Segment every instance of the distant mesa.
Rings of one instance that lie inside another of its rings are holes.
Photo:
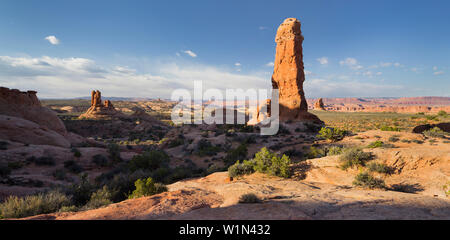
[[[101,92],[98,90],[94,91],[92,91],[91,96],[91,105],[89,109],[84,113],[79,116],[79,119],[110,119],[114,117],[122,117],[125,115],[124,114],[116,110],[110,100],[105,100],[103,103],[101,97]]]
[[[303,37],[301,33],[301,23],[295,18],[287,18],[278,28],[275,40],[277,44],[274,65],[274,71],[272,77],[272,89],[279,89],[279,115],[280,121],[306,121],[324,124],[317,116],[308,112],[308,107],[304,92],[303,85],[305,79],[302,48]],[[258,113],[256,119],[251,119],[250,124],[261,122],[266,116],[262,116],[260,109],[269,106],[271,100],[268,100],[264,105],[257,109]],[[270,110],[269,108],[266,115],[270,116]]]
[[[314,107],[314,109],[317,110],[326,110],[324,105],[323,100],[324,99],[320,98],[315,102]]]

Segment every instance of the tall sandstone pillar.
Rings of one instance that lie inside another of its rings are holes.
[[[308,108],[303,89],[303,83],[305,79],[303,60],[302,47],[303,37],[301,33],[301,23],[295,18],[287,18],[278,28],[275,40],[277,44],[274,65],[274,72],[272,76],[272,87],[279,90],[279,116],[281,121],[296,120],[309,120],[321,122],[316,116],[307,112]]]

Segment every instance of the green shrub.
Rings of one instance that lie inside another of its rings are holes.
[[[293,148],[292,149],[286,150],[283,154],[288,156],[291,157],[302,157],[303,155],[303,153],[302,152],[297,150]]]
[[[14,162],[8,162],[8,167],[13,170],[19,169],[23,167],[25,165],[22,162],[18,161]]]
[[[411,141],[417,144],[421,144],[425,143],[421,140],[414,139]]]
[[[80,209],[78,207],[74,205],[69,205],[71,206],[64,206],[60,208],[58,212],[76,212]]]
[[[131,172],[133,172],[139,169],[146,170],[155,170],[161,167],[167,167],[170,160],[169,156],[163,151],[153,150],[152,151],[148,151],[140,155],[135,155],[132,159],[128,164],[128,168],[129,168]]]
[[[0,141],[0,150],[7,150],[7,147],[9,143],[4,141]]]
[[[442,117],[446,117],[447,116],[447,112],[443,110],[442,110],[438,112],[437,115]]]
[[[247,158],[248,151],[247,146],[246,144],[242,144],[237,147],[237,148],[229,150],[226,155],[224,161],[227,166],[239,160],[243,160],[243,159]]]
[[[260,203],[261,201],[256,195],[252,193],[247,193],[249,194],[244,194],[240,196],[239,201],[239,203]]]
[[[42,193],[35,195],[28,196],[21,198],[15,196],[11,196],[2,203],[0,203],[0,218],[19,218],[41,214],[44,214],[58,211],[61,207],[70,205],[70,200],[67,196],[60,192],[56,191],[46,193]]]
[[[160,183],[155,183],[152,178],[149,178],[145,179],[139,179],[135,182],[135,186],[136,188],[133,192],[129,197],[130,198],[136,198],[144,196],[148,196],[160,193],[167,191],[167,187],[164,185]]]
[[[434,128],[424,131],[423,134],[428,137],[439,138],[445,138],[445,137],[447,133],[439,128],[438,127],[434,127]]]
[[[78,174],[79,173],[83,172],[85,170],[73,160],[69,160],[64,162],[64,167],[70,171],[70,172]]]
[[[364,166],[365,162],[371,159],[372,158],[372,154],[368,152],[363,152],[361,149],[357,148],[352,148],[345,150],[338,160],[341,162],[341,168],[345,170],[346,169],[350,167],[359,166]]]
[[[347,135],[347,132],[345,130],[337,129],[339,128],[322,127],[320,130],[318,135],[316,136],[319,138],[330,140],[334,142],[341,140]]]
[[[169,148],[173,148],[184,144],[184,139],[178,138],[176,139],[175,139],[169,142],[168,147]]]
[[[401,130],[397,127],[387,126],[383,126],[379,129],[382,131],[399,131]]]
[[[353,180],[353,185],[371,189],[377,188],[384,189],[386,188],[384,181],[382,179],[378,179],[366,172],[361,172],[363,173],[360,173],[356,176],[354,182]]]
[[[103,186],[103,188],[99,189],[95,192],[93,192],[91,196],[89,201],[87,203],[83,208],[83,210],[94,209],[111,204],[112,202],[113,193],[109,190],[107,186]]]
[[[92,157],[92,162],[96,165],[100,167],[103,167],[108,166],[108,160],[105,156],[100,154],[97,154]]]
[[[307,158],[310,159],[318,158],[326,156],[326,151],[323,149],[314,147],[310,147],[310,149],[308,153],[307,154]]]
[[[426,116],[425,116],[427,120],[439,120],[438,117],[439,116],[432,115],[428,115]]]
[[[398,142],[400,139],[396,136],[392,136],[390,137],[389,137],[388,141],[391,142]]]
[[[52,176],[57,180],[64,180],[66,177],[66,171],[63,169],[57,169],[52,172]]]
[[[333,146],[329,148],[327,152],[327,156],[338,155],[342,154],[343,150],[343,148],[338,146]]]
[[[77,148],[73,148],[72,147],[71,152],[74,153],[74,157],[79,158],[83,155],[81,153]]]
[[[376,148],[383,147],[383,142],[378,140],[376,141],[371,143],[366,147],[371,148]]]
[[[254,172],[255,161],[253,160],[244,160],[242,164],[241,162],[240,164],[239,159],[235,164],[230,166],[228,169],[228,175],[231,177],[237,177],[237,176],[250,174]]]
[[[135,188],[134,184],[138,179],[152,177],[152,172],[145,170],[138,170],[132,173],[127,172],[108,174],[97,178],[96,181],[100,186],[105,185],[110,189],[113,195],[111,201],[116,202],[122,201],[128,198],[128,197]]]
[[[223,167],[219,167],[218,165],[214,163],[214,164],[209,165],[207,169],[206,170],[205,174],[207,175],[211,174],[215,172],[223,171],[224,169]]]
[[[392,169],[388,166],[385,164],[373,162],[372,162],[368,164],[367,167],[370,172],[376,172],[381,173],[388,174],[392,172]]]
[[[81,174],[79,183],[72,184],[67,191],[68,195],[72,195],[72,199],[73,203],[77,206],[82,206],[86,204],[89,201],[92,194],[95,190],[95,186],[88,181],[88,175],[86,174]]]
[[[11,171],[11,169],[8,165],[4,163],[0,163],[0,177],[8,177],[6,176],[10,175]]]
[[[291,174],[289,165],[291,164],[290,158],[284,154],[282,157],[277,156],[276,154],[271,152],[265,147],[255,154],[255,158],[254,159],[255,163],[254,170],[259,172],[266,173],[272,175],[286,178],[290,177]]]
[[[107,145],[107,150],[109,154],[109,156],[113,163],[121,162],[122,160],[120,154],[120,146],[114,143],[111,143]]]
[[[217,146],[213,146],[209,141],[205,139],[201,139],[198,143],[197,148],[197,152],[196,152],[198,156],[213,156],[217,154],[217,152],[221,152],[221,148]]]
[[[169,175],[164,179],[164,183],[165,182],[171,183],[174,182],[191,177],[192,175],[192,169],[181,166],[180,166],[171,170]]]
[[[33,156],[27,159],[28,162],[32,162],[39,166],[47,165],[48,166],[54,166],[56,164],[53,158],[49,156],[44,156],[37,158]]]

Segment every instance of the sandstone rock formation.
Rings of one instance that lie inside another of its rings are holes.
[[[320,121],[316,116],[307,112],[308,108],[303,89],[303,83],[305,79],[302,48],[303,37],[301,33],[301,24],[296,18],[288,18],[278,28],[275,40],[277,44],[274,65],[274,72],[272,78],[272,87],[279,90],[279,101],[280,109],[279,115],[281,121],[294,120],[309,120]]]
[[[114,117],[121,117],[124,115],[123,114],[116,110],[110,100],[105,100],[103,103],[101,97],[101,92],[98,90],[95,91],[92,91],[91,96],[91,105],[89,109],[83,114],[82,114],[78,117],[81,119],[108,119]]]
[[[326,109],[327,111],[350,112],[385,112],[408,113],[437,113],[440,111],[450,112],[450,97],[411,97],[407,98],[322,98],[327,104]],[[316,99],[306,99],[311,109],[316,109],[314,106]]]
[[[32,91],[22,92],[16,89],[11,89],[3,87],[0,87],[0,114],[5,115],[12,116],[25,119],[33,122],[43,127],[47,128],[56,132],[62,135],[66,135],[67,131],[62,121],[58,117],[55,112],[48,108],[42,106],[36,95],[37,91]]]
[[[303,88],[303,83],[305,79],[302,48],[303,37],[301,33],[300,22],[294,18],[288,18],[278,28],[275,40],[277,44],[274,65],[274,72],[272,76],[272,87],[279,90],[279,117],[280,121],[310,121],[319,123],[323,123],[318,117],[308,112],[308,107]],[[269,102],[262,106],[258,110],[257,122],[260,122],[259,110],[263,107],[267,107]],[[269,117],[271,111],[267,111]],[[253,123],[255,119],[250,122]]]
[[[323,104],[323,100],[324,99],[320,98],[315,102],[314,107],[314,109],[317,110],[325,110],[324,103]]]
[[[0,139],[3,139],[26,144],[43,145],[50,145],[69,148],[71,143],[63,136],[52,130],[50,130],[35,123],[22,118],[15,117],[3,115],[0,115]]]

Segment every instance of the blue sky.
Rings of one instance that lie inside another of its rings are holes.
[[[307,97],[391,97],[414,96],[450,96],[450,3],[446,1],[347,1],[340,0],[290,1],[56,1],[41,1],[1,0],[0,5],[0,85],[23,90],[36,89],[40,97],[51,98],[86,96],[93,88],[100,89],[105,96],[138,97],[170,97],[171,91],[177,88],[193,88],[193,80],[202,80],[206,88],[270,88],[270,79],[273,69],[270,63],[274,61],[276,29],[286,17],[297,17],[302,24],[305,70],[306,74],[305,89]]]

